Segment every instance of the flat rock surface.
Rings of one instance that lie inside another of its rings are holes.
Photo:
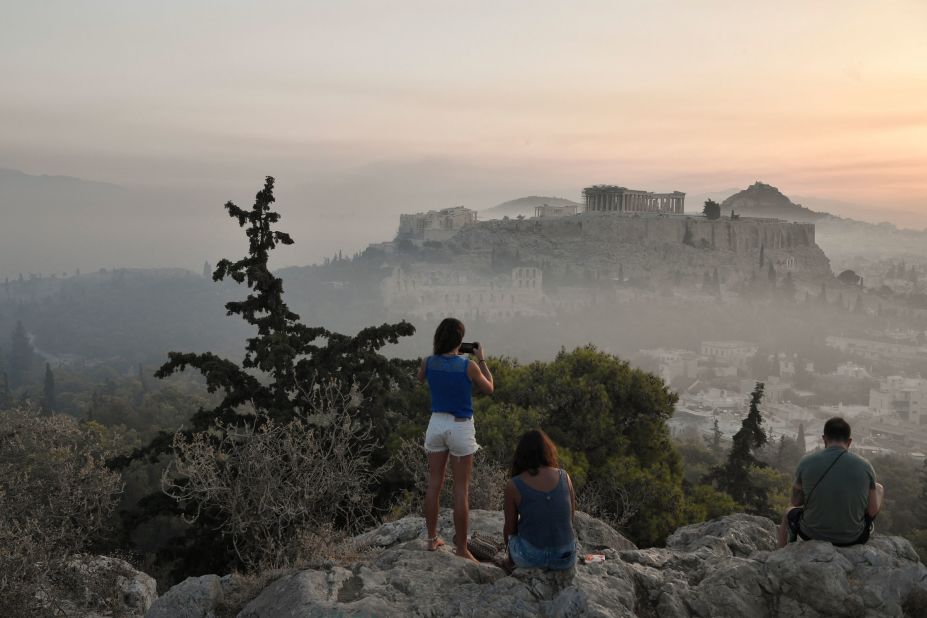
[[[776,551],[774,524],[767,519],[744,515],[734,515],[679,529],[668,540],[666,548],[639,549],[600,521],[581,514],[576,531],[584,552],[594,548],[607,555],[604,564],[581,564],[563,573],[517,570],[510,576],[494,565],[465,562],[452,554],[450,514],[443,512],[439,529],[449,546],[434,552],[424,551],[422,518],[410,517],[384,525],[357,538],[375,549],[371,558],[351,566],[299,571],[275,581],[239,613],[239,618],[343,616],[513,616],[517,617],[626,616],[697,618],[750,617],[927,617],[927,568],[919,562],[911,544],[902,538],[876,536],[865,546],[838,548],[824,542],[801,542]],[[502,513],[474,511],[471,520],[471,532],[501,536]]]

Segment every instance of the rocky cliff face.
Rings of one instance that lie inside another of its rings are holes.
[[[563,270],[580,273],[592,271],[603,277],[614,277],[620,269],[626,277],[642,277],[650,280],[671,279],[679,274],[698,277],[717,268],[724,280],[730,284],[749,279],[757,272],[763,275],[771,262],[780,276],[789,271],[795,278],[815,281],[832,277],[829,260],[816,243],[814,224],[742,218],[738,220],[725,219],[710,221],[701,217],[672,217],[623,215],[604,213],[585,213],[580,215],[558,219],[535,219],[483,222],[465,228],[447,243],[447,252],[457,264],[467,264],[474,269],[487,268],[493,258],[503,254],[517,257],[520,263],[538,265],[547,273]]]
[[[666,548],[640,550],[602,523],[581,514],[576,531],[584,551],[599,550],[607,556],[604,564],[580,564],[573,571],[556,574],[524,569],[509,576],[497,566],[473,564],[454,557],[449,550],[423,551],[423,519],[412,516],[383,526],[358,538],[377,547],[371,557],[347,568],[337,567],[299,571],[275,581],[239,613],[239,618],[346,616],[575,616],[624,617],[629,616],[686,618],[828,616],[875,617],[927,616],[927,568],[919,562],[910,544],[901,538],[877,536],[867,545],[840,549],[823,542],[803,542],[775,551],[774,524],[767,519],[739,514],[680,529],[668,539]],[[475,532],[501,536],[502,514],[475,510],[471,522]],[[452,538],[449,514],[442,515],[443,538]]]

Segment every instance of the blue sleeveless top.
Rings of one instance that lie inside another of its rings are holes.
[[[431,356],[426,359],[425,372],[429,387],[431,399],[431,412],[449,413],[459,418],[472,418],[473,414],[472,405],[472,383],[467,373],[469,362],[467,356]]]
[[[566,481],[564,472],[561,468],[559,482],[555,488],[549,492],[544,492],[531,488],[519,476],[512,479],[521,497],[518,507],[517,535],[531,545],[539,549],[555,549],[564,547],[575,540],[572,522],[572,504],[569,490]]]

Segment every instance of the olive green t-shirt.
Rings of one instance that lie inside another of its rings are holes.
[[[838,544],[852,543],[860,537],[864,529],[870,489],[875,488],[876,478],[875,473],[869,462],[851,452],[846,452],[824,476],[828,468],[845,449],[837,445],[804,456],[798,465],[795,477],[795,484],[800,485],[804,495],[804,510],[800,522],[801,531],[808,537]]]

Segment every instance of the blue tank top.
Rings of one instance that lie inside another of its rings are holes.
[[[469,418],[473,417],[472,402],[472,383],[467,373],[469,362],[468,358],[464,356],[431,356],[426,359],[425,372],[429,387],[431,399],[431,413],[439,412],[448,413],[460,418]]]
[[[575,541],[572,523],[572,504],[569,489],[566,482],[564,472],[561,468],[559,482],[555,488],[549,492],[544,492],[531,488],[519,476],[512,479],[521,496],[521,500],[518,509],[517,535],[538,549],[557,549]]]

